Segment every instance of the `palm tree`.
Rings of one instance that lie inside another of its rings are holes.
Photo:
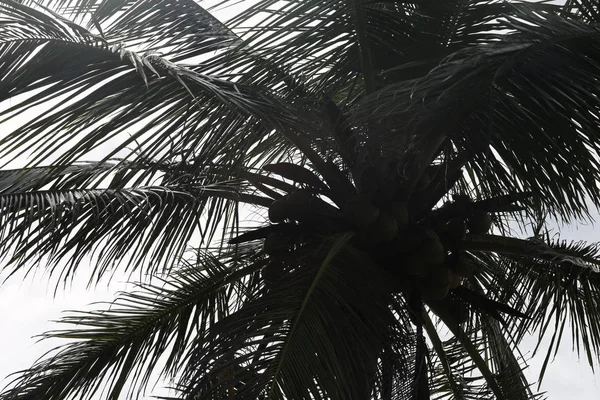
[[[0,395],[0,400],[136,398],[156,376],[173,390],[173,399],[526,399],[540,396],[525,379],[519,345],[529,331],[551,339],[545,363],[569,331],[591,365],[600,353],[600,251],[596,245],[564,242],[548,233],[546,220],[567,222],[589,217],[589,205],[600,206],[600,100],[600,10],[592,1],[570,0],[563,4],[486,0],[342,1],[220,1],[209,9],[194,0],[96,1],[4,1],[0,2],[0,90],[2,134],[0,148],[4,169],[0,171],[0,246],[7,271],[44,269],[60,282],[68,282],[88,256],[92,261],[91,285],[119,270],[140,275],[139,290],[122,294],[102,311],[72,313],[61,321],[69,326],[44,335],[70,341],[16,376]],[[234,8],[234,15],[225,24],[214,16]]]

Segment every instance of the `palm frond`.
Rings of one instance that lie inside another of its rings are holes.
[[[142,153],[148,158],[156,158],[166,161],[177,156],[208,163],[217,161],[221,157],[235,163],[235,155],[243,160],[247,149],[266,138],[278,118],[278,101],[264,92],[203,74],[155,54],[140,54],[118,44],[111,47],[110,43],[95,35],[66,27],[55,17],[24,6],[2,3],[2,10],[8,21],[0,27],[0,54],[4,61],[0,70],[3,76],[0,92],[0,101],[22,94],[30,94],[1,113],[7,118],[14,118],[37,105],[66,97],[67,101],[58,108],[37,112],[38,120],[15,130],[1,139],[1,154],[6,157],[16,157],[23,154],[25,145],[33,163],[50,160],[60,163],[69,163],[92,151],[101,145],[114,144],[106,157],[125,151],[129,145],[136,146],[135,152],[129,151],[130,156]],[[116,139],[133,125],[137,130],[126,140]],[[260,114],[261,125],[252,114],[256,112]],[[67,152],[63,148],[68,142],[73,144]],[[27,22],[27,31],[17,28]],[[270,119],[274,124],[269,129],[265,125]]]
[[[478,281],[490,296],[521,311],[531,318],[527,319],[508,317],[506,329],[518,344],[526,334],[537,334],[539,342],[548,335],[552,335],[540,376],[540,382],[551,356],[557,351],[567,323],[571,326],[571,333],[578,352],[583,352],[592,369],[600,357],[600,344],[597,339],[600,329],[600,321],[595,310],[598,305],[600,274],[597,266],[600,256],[597,245],[578,242],[567,242],[546,238],[543,242],[539,239],[529,243],[539,250],[538,256],[525,256],[521,253],[504,254],[498,258],[488,258],[478,254],[482,274]]]
[[[409,393],[411,380],[405,367],[412,364],[410,360],[412,337],[409,328],[396,321],[384,299],[389,291],[383,289],[387,284],[365,258],[344,243],[347,238],[342,236],[333,242],[326,241],[322,249],[301,251],[285,260],[291,271],[255,299],[249,302],[236,313],[218,323],[204,345],[194,350],[182,377],[181,388],[186,398],[217,398],[226,393],[235,393],[235,397],[241,399],[274,398],[320,399],[369,397],[374,381],[380,381],[377,356],[385,347],[389,357],[396,360],[387,379],[394,379],[394,389],[405,394]],[[226,381],[217,382],[216,378],[227,371],[231,371]],[[362,301],[367,292],[372,301]],[[404,310],[401,315],[406,318]]]
[[[109,162],[101,163],[90,162],[86,163],[78,163],[64,167],[48,166],[7,170],[0,170],[0,194],[25,192],[42,189],[49,186],[60,186],[73,187],[72,184],[65,184],[65,181],[72,182],[84,182],[88,183],[96,182],[102,178],[107,172],[115,168],[117,162]]]
[[[68,21],[74,28],[80,24],[86,24],[88,29],[111,45],[122,44],[142,52],[158,52],[172,62],[176,62],[200,56],[206,56],[212,52],[222,50],[236,40],[236,36],[197,2],[190,0],[177,1],[151,0],[142,2],[129,0],[119,1],[26,1],[19,2],[30,7],[41,10],[53,16]],[[161,35],[155,35],[159,30]]]
[[[600,208],[598,119],[599,41],[597,7],[586,1],[570,1],[565,5],[487,0],[368,2],[362,0],[254,2],[224,25],[193,0],[107,1],[83,0],[17,1],[0,1],[0,103],[0,124],[35,113],[31,120],[0,137],[0,156],[7,162],[29,156],[27,169],[0,171],[0,250],[15,270],[46,260],[51,272],[67,279],[88,254],[97,264],[90,279],[99,279],[122,261],[127,269],[167,275],[163,287],[142,284],[142,292],[123,294],[109,311],[77,314],[62,321],[80,326],[48,334],[76,341],[21,373],[0,399],[90,398],[102,390],[113,400],[128,389],[143,391],[154,372],[175,382],[181,398],[301,399],[535,398],[524,376],[518,344],[528,330],[537,331],[541,341],[554,323],[555,330],[545,363],[557,347],[567,323],[591,365],[600,354],[598,246],[484,234],[492,224],[503,233],[510,231],[504,213],[523,219],[547,214],[564,220],[587,216],[589,199]],[[271,223],[240,234],[239,203],[268,207]],[[220,229],[223,235],[214,255],[198,253],[199,265],[176,266],[187,245],[197,239],[206,248]],[[373,211],[369,224],[350,218],[351,200]],[[486,229],[473,227],[476,213],[484,214]],[[435,248],[436,257],[422,257],[416,249]],[[447,279],[437,294],[432,291],[436,279]],[[236,5],[237,1],[221,0],[216,7]],[[458,258],[476,265],[459,269]],[[166,358],[167,367],[157,372],[160,357]],[[276,203],[285,210],[277,217]]]
[[[433,6],[429,1],[419,1],[401,4],[388,2],[361,3],[329,1],[295,3],[291,2],[281,7],[275,7],[270,1],[259,1],[231,19],[228,24],[245,33],[245,22],[255,14],[263,17],[259,24],[243,37],[256,49],[266,55],[278,65],[287,67],[292,74],[301,73],[315,89],[323,88],[327,93],[333,93],[350,84],[362,69],[363,61],[374,64],[372,74],[428,58],[433,66],[443,57],[458,49],[488,40],[494,36],[489,34],[496,18],[512,11],[511,6],[499,1],[478,1],[456,0]],[[410,73],[424,74],[428,70],[422,67],[420,72],[415,68]],[[366,58],[362,54],[359,46],[369,54]],[[223,1],[219,5],[227,5],[235,2]]]
[[[273,99],[241,85],[208,76],[154,54],[140,54],[119,44],[111,48],[110,42],[45,10],[39,10],[8,1],[0,5],[5,21],[0,27],[0,53],[4,61],[0,67],[3,77],[0,87],[0,100],[23,95],[2,113],[5,121],[19,117],[24,112],[34,112],[38,118],[9,133],[0,140],[0,153],[8,159],[31,155],[30,163],[36,165],[52,163],[58,170],[74,166],[86,156],[102,147],[110,149],[99,156],[106,161],[117,154],[127,158],[109,172],[121,169],[112,182],[114,189],[155,185],[152,181],[164,166],[175,165],[202,166],[202,172],[191,170],[192,174],[202,174],[209,165],[219,164],[223,176],[209,180],[211,184],[225,180],[250,159],[255,162],[278,157],[288,146],[265,122],[278,114],[267,105]],[[182,242],[189,239],[193,225],[213,236],[219,221],[227,221],[228,229],[236,226],[232,205],[222,201],[207,205],[200,201],[192,214],[187,213],[181,226],[171,225],[169,236],[172,240],[180,233]],[[60,191],[93,188],[99,184],[68,173],[70,179],[53,188]],[[210,30],[223,31],[223,27],[208,20],[200,28],[198,42],[211,36]],[[39,111],[36,106],[66,97],[66,101],[58,107]],[[198,222],[200,209],[211,210],[212,217],[203,225]],[[265,114],[259,120],[243,109],[251,104]],[[104,254],[113,260],[123,255],[114,245]],[[100,176],[107,162],[100,162],[91,176]],[[85,239],[87,252],[93,238],[81,234],[77,240]],[[122,134],[132,126],[137,130],[124,140]],[[164,186],[182,185],[180,180],[167,182]],[[275,155],[264,154],[263,147],[270,147]],[[251,92],[259,95],[253,100],[245,99]],[[175,192],[198,191],[175,187]],[[27,193],[26,198],[31,200],[35,195]],[[253,151],[262,153],[259,160]],[[20,224],[21,234],[27,226]],[[162,12],[172,12],[167,6]],[[154,240],[162,236],[157,231]],[[53,241],[52,247],[56,250],[57,242]],[[66,143],[73,145],[65,151]],[[99,234],[99,228],[90,230]],[[232,114],[225,110],[232,107]],[[72,242],[71,251],[77,246]]]
[[[253,203],[264,207],[270,204],[271,200],[238,191],[239,184],[233,183],[187,186],[158,186],[117,189],[69,189],[39,190],[32,192],[7,193],[0,195],[0,207],[2,211],[2,223],[0,247],[9,264],[13,264],[13,271],[45,260],[51,272],[61,263],[60,277],[65,280],[71,276],[83,258],[89,255],[95,255],[97,264],[90,279],[99,278],[113,269],[117,261],[130,258],[127,263],[134,270],[144,266],[148,272],[168,269],[183,252],[193,234],[200,234],[203,240],[210,240],[224,215],[207,216],[210,230],[206,230],[202,218],[208,210],[227,214],[238,201]]]
[[[597,23],[600,19],[600,10],[598,7],[598,5],[591,1],[587,0],[566,0],[563,6],[563,15],[567,15],[572,18],[581,20],[588,23]]]
[[[598,33],[595,26],[559,17],[552,12],[541,12],[523,5],[515,10],[515,15],[502,18],[496,28],[509,30],[509,34],[497,35],[498,42],[459,50],[422,78],[392,84],[363,99],[355,109],[355,117],[363,123],[381,117],[387,127],[378,149],[389,157],[411,151],[424,168],[448,147],[452,153],[470,152],[466,165],[480,197],[489,197],[517,188],[533,191],[536,202],[554,215],[564,218],[586,216],[586,199],[596,202],[599,197],[594,182],[599,166],[597,159],[597,114],[595,97],[599,55],[595,52]]]
[[[506,343],[505,334],[495,321],[482,317],[480,321],[481,325],[465,330],[472,345],[467,348],[474,349],[483,355],[483,360],[489,367],[490,374],[486,374],[495,380],[502,394],[496,398],[515,399],[543,399],[543,393],[535,393],[527,387],[527,383],[523,379],[523,371],[526,365],[515,344]],[[435,352],[432,358],[432,369],[430,385],[433,399],[470,399],[495,398],[485,378],[479,371],[469,352],[456,337],[452,336],[435,345]],[[430,330],[433,334],[437,330],[443,331],[440,324],[434,327],[432,323]],[[436,333],[429,337],[435,337]]]
[[[106,310],[72,313],[57,322],[68,325],[67,329],[48,332],[42,337],[67,339],[76,341],[57,348],[49,355],[39,361],[30,369],[21,373],[0,396],[4,400],[41,400],[92,399],[98,393],[103,393],[104,398],[116,400],[122,392],[129,390],[129,395],[143,392],[151,378],[174,378],[186,357],[189,343],[204,336],[212,323],[224,318],[235,310],[231,305],[236,292],[250,293],[257,288],[251,277],[261,268],[261,263],[249,262],[228,261],[224,263],[210,254],[198,250],[194,259],[185,263],[159,285],[141,284],[138,291],[123,293]]]

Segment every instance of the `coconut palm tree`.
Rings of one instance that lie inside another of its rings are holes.
[[[92,262],[91,285],[115,273],[136,273],[141,281],[137,290],[123,294],[100,311],[72,313],[59,321],[68,325],[44,336],[69,340],[16,377],[0,395],[0,400],[137,399],[155,379],[172,388],[172,399],[526,399],[540,396],[524,376],[519,344],[530,331],[551,339],[545,362],[569,332],[590,363],[600,355],[600,250],[593,244],[565,242],[547,232],[546,220],[569,222],[589,217],[589,207],[600,206],[600,98],[600,8],[588,0],[570,0],[563,4],[487,0],[340,1],[222,1],[210,4],[191,0],[100,1],[78,0],[26,1],[0,0],[0,158],[0,246],[6,272],[46,269],[57,282],[69,282],[83,263]]]

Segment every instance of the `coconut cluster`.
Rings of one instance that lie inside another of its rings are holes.
[[[266,282],[274,283],[283,275],[286,262],[283,261],[288,251],[301,245],[302,237],[299,233],[318,232],[326,234],[340,230],[342,221],[339,209],[323,200],[316,192],[306,189],[299,189],[274,201],[268,209],[269,220],[274,224],[296,227],[300,227],[303,229],[289,229],[282,231],[268,233],[264,240],[263,250],[269,257],[269,262],[262,270],[262,275]]]
[[[488,232],[492,224],[492,219],[490,213],[472,209],[473,200],[463,195],[456,196],[454,202],[448,203],[443,208],[452,209],[454,217],[442,222],[437,221],[432,228],[411,220],[407,203],[395,201],[391,201],[383,207],[377,207],[364,196],[359,195],[349,200],[343,209],[343,215],[358,228],[363,247],[367,249],[377,261],[397,278],[400,290],[407,290],[417,285],[424,297],[436,300],[444,299],[451,290],[461,285],[462,281],[473,274],[474,268],[467,254],[460,251],[458,245],[468,232],[473,235],[480,235]]]
[[[280,233],[269,233],[265,239],[264,238],[263,250],[269,257],[268,263],[261,269],[261,275],[267,284],[273,284],[275,283],[284,276],[286,265],[284,259],[289,250],[294,246],[294,242],[287,236]]]
[[[417,286],[425,299],[443,300],[451,290],[456,288],[473,274],[474,267],[468,255],[460,251],[458,245],[467,234],[480,235],[488,232],[492,224],[491,214],[474,208],[472,200],[464,195],[455,196],[454,200],[437,210],[443,220],[427,223],[420,221],[412,221],[407,202],[391,200],[377,207],[368,195],[360,194],[350,197],[341,208],[337,208],[310,191],[300,189],[273,202],[268,211],[271,222],[277,224],[285,222],[306,226],[310,229],[333,232],[351,229],[356,232],[354,244],[370,254],[372,258],[396,278],[399,291],[408,291]],[[294,246],[294,239],[281,233],[270,233],[264,240],[264,250],[272,260],[263,270],[263,278],[271,283],[281,276],[283,265],[279,258]],[[444,219],[444,210],[451,210],[450,218]]]

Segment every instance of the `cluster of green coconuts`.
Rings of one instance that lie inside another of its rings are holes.
[[[406,291],[417,286],[425,299],[443,300],[451,290],[461,285],[462,280],[470,277],[473,273],[474,267],[468,256],[459,250],[458,244],[467,234],[480,235],[488,232],[492,224],[491,214],[471,209],[472,200],[465,195],[455,196],[454,204],[462,203],[466,211],[459,217],[455,217],[432,228],[423,227],[411,220],[406,202],[389,200],[384,206],[376,207],[368,196],[359,194],[348,199],[340,210],[306,189],[300,189],[273,202],[268,211],[271,222],[275,224],[287,221],[295,221],[302,224],[321,226],[329,221],[332,226],[345,226],[355,231],[355,244],[370,254],[375,261],[394,276],[398,282],[398,291]],[[290,247],[290,240],[279,233],[269,233],[264,242],[264,251],[276,261],[276,256]],[[280,274],[281,263],[271,262],[262,271],[265,281],[275,281]],[[453,204],[449,201],[443,208]]]

